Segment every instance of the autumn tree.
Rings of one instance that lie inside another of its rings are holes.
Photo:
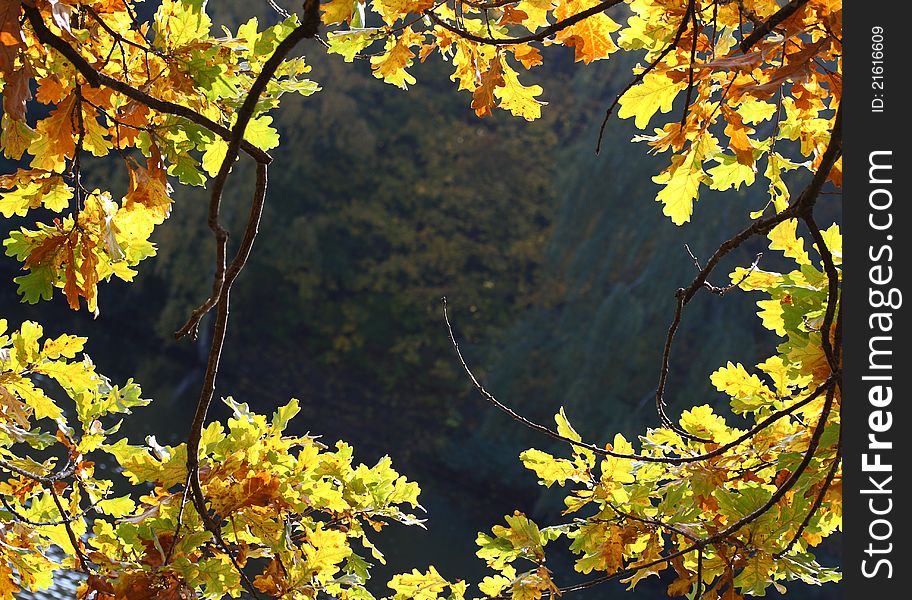
[[[286,93],[312,94],[320,89],[295,49],[308,38],[402,89],[417,82],[407,69],[435,53],[453,65],[453,81],[479,118],[501,109],[530,121],[541,116],[543,89],[525,81],[549,52],[567,51],[586,64],[622,51],[638,52],[642,62],[608,105],[605,117],[633,118],[651,152],[668,154],[668,166],[653,178],[664,214],[679,226],[690,221],[700,192],[763,185],[770,191],[765,205],[744,207],[753,221],[704,258],[693,256],[696,275],[673,293],[675,307],[661,354],[655,404],[659,424],[631,443],[619,434],[607,443],[583,441],[562,409],[550,427],[516,413],[485,388],[462,357],[450,315],[443,313],[457,359],[482,397],[519,422],[568,447],[564,458],[530,448],[519,457],[545,487],[565,487],[565,521],[541,527],[519,511],[478,537],[478,554],[494,572],[469,593],[467,582],[444,578],[434,567],[396,576],[388,584],[395,600],[474,596],[523,600],[567,593],[617,579],[633,588],[647,576],[669,574],[668,594],[706,600],[758,595],[791,579],[815,584],[838,579],[838,571],[818,565],[811,549],[841,526],[841,436],[841,238],[838,226],[820,227],[814,212],[824,187],[841,185],[841,4],[830,0],[492,0],[399,0],[306,2],[298,15],[269,2],[281,18],[271,27],[252,19],[234,31],[215,31],[202,0],[162,0],[147,23],[131,0],[0,0],[0,73],[3,83],[2,149],[22,167],[0,179],[3,216],[44,219],[10,232],[3,245],[25,271],[15,281],[23,301],[34,303],[61,294],[71,309],[98,313],[100,285],[114,277],[130,281],[142,261],[156,254],[149,235],[170,215],[174,184],[207,186],[215,259],[211,293],[176,331],[177,338],[197,336],[203,316],[214,313],[208,367],[186,443],[171,447],[116,438],[121,416],[149,403],[133,380],[118,386],[98,373],[75,335],[46,336],[39,323],[0,324],[0,501],[0,595],[48,587],[62,568],[85,574],[77,593],[82,598],[219,598],[230,596],[368,598],[369,560],[384,560],[368,534],[394,521],[414,526],[419,489],[382,460],[374,466],[356,464],[351,446],[284,434],[299,405],[292,399],[268,419],[229,397],[233,418],[207,423],[228,323],[230,292],[253,247],[267,193],[269,154],[280,142],[270,114]],[[781,341],[772,355],[753,369],[731,361],[710,376],[746,426],[736,428],[704,403],[675,418],[666,411],[669,375],[677,329],[695,295],[759,292],[760,319]],[[253,161],[256,173],[246,226],[232,245],[220,218],[223,194],[237,160]],[[760,259],[737,268],[721,284],[715,271],[732,250],[762,238],[794,266],[780,273],[764,270]],[[92,157],[119,157],[130,179],[126,190],[108,190],[81,176]],[[576,557],[575,570],[590,577],[575,583],[547,568],[548,548],[563,542]],[[124,496],[95,466],[111,458],[133,490]]]

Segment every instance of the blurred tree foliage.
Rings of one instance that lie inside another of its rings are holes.
[[[650,181],[662,160],[644,156],[630,161],[630,139],[636,134],[632,122],[610,121],[605,133],[606,144],[598,157],[593,150],[603,109],[598,100],[616,95],[626,65],[614,58],[606,64],[578,71],[566,92],[577,96],[578,130],[558,151],[563,164],[573,166],[556,174],[551,184],[558,203],[538,280],[541,301],[527,308],[510,327],[494,363],[486,363],[484,354],[473,354],[470,361],[489,375],[485,385],[502,400],[536,422],[547,422],[560,405],[579,422],[584,439],[603,439],[617,431],[633,436],[654,423],[654,399],[664,337],[673,315],[675,289],[690,282],[697,269],[684,244],[703,260],[731,232],[749,221],[737,208],[746,192],[704,195],[700,202],[710,205],[699,226],[676,227],[650,201],[658,187]],[[707,401],[726,414],[726,400],[709,384],[709,374],[731,356],[760,359],[766,337],[759,324],[739,317],[753,311],[753,298],[735,291],[723,299],[708,295],[696,298],[680,328],[671,374],[676,393],[667,399],[674,411]],[[509,417],[494,411],[481,411],[476,426],[466,429],[467,439],[456,440],[461,452],[446,454],[457,469],[479,471],[479,477],[504,479],[506,472],[525,477],[510,467],[512,458],[531,444],[543,445],[537,433],[509,424]],[[730,264],[750,263],[756,249],[741,250],[729,258]],[[468,313],[457,308],[456,321],[461,326]],[[776,259],[768,256],[764,265],[768,269]],[[468,341],[483,342],[466,331]],[[594,102],[581,98],[584,91]]]

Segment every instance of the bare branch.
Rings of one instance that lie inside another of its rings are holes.
[[[781,8],[768,19],[760,25],[756,25],[752,32],[747,37],[743,39],[740,45],[741,52],[747,52],[756,43],[772,31],[781,23],[788,18],[804,5],[809,0],[792,0]]]
[[[806,397],[781,410],[774,412],[739,437],[709,452],[695,455],[671,457],[621,453],[567,437],[550,428],[530,420],[502,403],[482,386],[469,367],[461,353],[448,314],[446,298],[442,298],[445,321],[450,341],[465,372],[478,392],[494,406],[520,423],[551,438],[592,452],[599,455],[645,462],[672,464],[681,464],[702,461],[722,455],[729,450],[738,446],[769,426],[813,401],[828,387],[830,380],[822,384]]]
[[[545,40],[556,33],[605,10],[621,3],[625,0],[603,0],[603,1],[587,9],[555,23],[532,34],[513,38],[495,38],[476,35],[458,26],[441,19],[432,9],[423,13],[435,24],[465,39],[479,43],[491,45],[510,45]]]
[[[196,334],[201,319],[217,303],[225,282],[224,278],[228,233],[219,222],[219,215],[222,196],[229,174],[243,141],[244,132],[254,114],[257,102],[280,65],[293,48],[306,37],[312,25],[306,20],[282,41],[264,65],[262,70],[254,82],[237,114],[236,123],[232,130],[226,155],[216,176],[212,181],[212,187],[208,218],[208,225],[215,235],[217,247],[216,272],[213,283],[213,291],[209,298],[193,312],[187,322],[174,334],[178,340],[189,333]]]

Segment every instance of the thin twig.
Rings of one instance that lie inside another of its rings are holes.
[[[63,522],[62,524],[67,534],[69,540],[73,548],[82,571],[86,573],[91,573],[91,569],[87,558],[80,545],[80,541],[73,530],[70,521],[67,521],[67,513],[63,506],[55,487],[52,485],[47,488],[57,508]]]
[[[624,0],[605,0],[589,8],[531,34],[513,38],[495,38],[476,35],[458,26],[452,24],[439,17],[433,10],[429,10],[424,13],[433,23],[467,40],[490,45],[511,45],[544,40],[561,31],[592,16],[624,2]]]
[[[212,187],[208,218],[208,225],[215,235],[217,247],[216,272],[213,283],[213,291],[206,301],[194,310],[187,322],[174,334],[178,340],[188,334],[196,335],[201,318],[214,307],[224,286],[224,276],[227,247],[228,233],[219,222],[219,215],[222,196],[227,179],[242,143],[245,128],[253,117],[260,97],[283,60],[297,44],[308,36],[311,26],[305,21],[291,32],[279,45],[264,65],[262,70],[254,82],[237,114],[237,119],[231,135],[225,157],[216,176],[212,181]]]
[[[22,514],[10,504],[5,495],[0,495],[0,501],[5,509],[13,515],[15,519],[28,525],[37,527],[50,526],[56,526],[74,522],[84,517],[89,513],[95,511],[97,508],[98,501],[92,503],[86,508],[75,515],[69,515],[63,516],[60,520],[46,521],[34,521]]]
[[[695,8],[695,0],[690,0],[687,9],[692,23],[693,37],[690,54],[690,61],[688,67],[688,82],[682,116],[680,122],[681,128],[685,127],[694,88],[694,81],[697,44],[699,35],[697,18]],[[685,22],[687,18],[687,14],[684,15]]]
[[[479,382],[463,357],[449,319],[446,298],[442,298],[444,317],[451,344],[463,369],[478,392],[487,400],[497,408],[525,426],[551,438],[594,453],[601,456],[608,456],[642,462],[661,463],[673,465],[703,461],[722,455],[729,450],[738,446],[779,420],[793,413],[813,401],[827,388],[829,380],[818,387],[806,397],[785,408],[773,413],[761,421],[757,425],[733,440],[716,448],[711,451],[696,455],[671,457],[621,453],[567,437],[545,426],[535,422],[521,415],[497,399]]]
[[[642,70],[633,77],[621,91],[617,93],[614,99],[606,111],[599,129],[598,139],[596,145],[596,155],[600,153],[601,146],[605,129],[610,118],[621,99],[633,86],[643,81],[646,75],[653,71],[671,50],[677,47],[683,35],[687,28],[688,15],[685,13],[677,29],[671,42]]]

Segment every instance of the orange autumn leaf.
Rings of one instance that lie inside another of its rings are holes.
[[[746,166],[753,167],[754,163],[754,149],[749,136],[755,131],[744,123],[740,114],[736,111],[723,104],[722,109],[723,114],[727,120],[727,124],[724,130],[725,134],[729,136],[729,146],[734,152],[739,163]]]
[[[0,76],[4,81],[13,71],[18,50],[24,45],[19,23],[21,11],[21,3],[17,0],[0,0]]]
[[[594,61],[606,58],[618,48],[610,36],[621,27],[613,19],[603,12],[599,12],[590,17],[557,32],[555,38],[564,45],[575,49],[575,61],[588,64]],[[568,18],[575,14],[598,5],[598,0],[566,0],[560,3],[554,14],[556,19],[560,20]]]
[[[130,187],[125,197],[124,210],[135,210],[137,204],[148,211],[155,223],[162,223],[170,214],[172,200],[170,196],[171,189],[162,157],[156,145],[152,143],[146,167],[141,166],[130,161],[127,162],[130,178]]]
[[[491,62],[487,71],[481,75],[480,82],[473,92],[472,108],[474,109],[477,116],[482,117],[490,115],[496,104],[494,92],[496,88],[505,86],[500,55],[498,55]]]

